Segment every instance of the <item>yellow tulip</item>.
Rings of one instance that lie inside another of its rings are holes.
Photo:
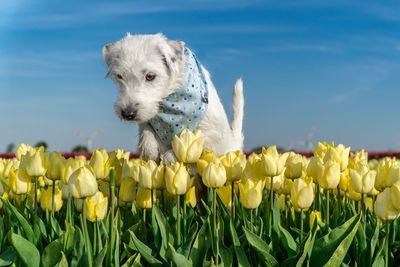
[[[328,162],[329,161],[333,161],[339,163],[340,169],[342,171],[343,171],[347,168],[349,159],[350,147],[345,147],[344,145],[340,144],[338,146],[334,147],[330,147],[327,151],[324,157],[324,163]]]
[[[54,208],[53,210],[52,193],[52,187],[48,187],[47,189],[42,191],[41,193],[40,202],[42,209],[48,211],[54,211],[56,212],[60,210],[63,204],[62,191],[57,187],[55,188],[54,197]]]
[[[136,195],[136,203],[138,207],[144,209],[148,209],[152,208],[152,205],[154,200],[154,196],[153,195],[153,200],[152,202],[151,195],[151,190],[141,187],[139,187],[139,188]]]
[[[261,203],[263,190],[265,183],[263,180],[259,180],[255,181],[250,179],[247,179],[239,183],[240,199],[240,201],[245,209],[254,209],[258,207]]]
[[[359,165],[367,165],[368,163],[368,153],[363,150],[361,150],[350,154],[348,167],[352,169],[358,169],[359,167]]]
[[[253,153],[248,157],[245,168],[243,172],[243,178],[246,179],[261,179],[265,177],[263,173],[263,171],[261,159],[259,155],[254,153]]]
[[[320,157],[316,156],[315,156],[313,157],[312,157],[307,167],[307,175],[310,177],[312,177],[314,182],[317,183],[321,176],[322,177],[324,173],[324,164]]]
[[[230,182],[228,185],[220,187],[216,189],[218,195],[221,200],[226,208],[230,209],[232,205],[232,187]]]
[[[286,178],[285,178],[283,173],[277,176],[272,177],[266,177],[265,182],[265,188],[269,190],[271,190],[271,178],[272,180],[272,190],[275,192],[279,192],[281,189],[283,182],[284,179],[288,179]]]
[[[390,192],[391,200],[393,204],[393,205],[396,209],[400,211],[400,182],[396,183],[391,187],[390,188]]]
[[[349,171],[350,177],[350,181],[354,190],[355,191],[362,194],[365,193],[369,193],[374,187],[376,172],[373,170],[369,170],[369,169],[368,165],[359,165],[359,167],[357,170],[351,169]]]
[[[261,161],[261,172],[262,172],[264,176],[276,176],[282,173],[284,169],[287,157],[288,157],[288,153],[285,153],[281,155],[278,152],[276,146],[271,146],[266,149],[263,146],[261,157],[260,155]]]
[[[71,195],[75,198],[83,198],[91,196],[95,194],[98,190],[98,185],[95,177],[93,171],[90,166],[86,165],[87,166],[81,167],[74,172],[70,177],[68,182]]]
[[[341,172],[340,177],[339,187],[341,191],[346,192],[348,191],[350,180],[349,169],[347,169],[343,172]]]
[[[136,196],[136,182],[133,178],[129,177],[125,177],[122,181],[120,186],[119,193],[119,199],[124,202],[132,202],[135,200]]]
[[[108,178],[110,169],[110,166],[109,155],[105,149],[95,149],[92,154],[89,164],[92,168],[97,179],[104,179]]]
[[[61,173],[61,180],[62,180],[64,184],[68,184],[69,179],[72,173],[74,172],[81,167],[82,167],[85,165],[86,161],[79,158],[69,158],[63,162]]]
[[[3,164],[2,171],[0,171],[0,177],[4,178],[8,178],[11,170],[15,171],[19,169],[20,161],[15,158],[11,159],[9,159],[3,160]]]
[[[300,155],[293,152],[290,152],[286,161],[286,168],[284,173],[286,178],[292,179],[296,179],[302,176],[303,166],[303,157]]]
[[[141,164],[139,168],[139,182],[140,186],[145,188],[148,189],[153,189],[152,182],[152,175],[156,168],[157,168],[157,164],[155,161],[151,160],[147,161],[146,161]]]
[[[291,190],[291,201],[295,209],[301,209],[305,210],[309,208],[313,202],[314,198],[314,192],[313,188],[312,183],[307,184],[303,179],[295,179],[293,183]]]
[[[290,194],[292,185],[293,185],[293,180],[285,178],[284,179],[283,177],[281,186],[280,191],[280,193],[283,194],[287,195]]]
[[[356,192],[353,188],[351,183],[349,183],[348,192],[348,194],[349,198],[355,201],[360,201],[362,197],[360,193]]]
[[[368,164],[371,170],[376,170],[378,165],[379,165],[379,161],[376,159],[372,159],[368,161]]]
[[[367,209],[370,209],[368,210],[373,211],[373,199],[370,197],[366,197],[368,198],[364,198],[364,203]]]
[[[24,156],[29,151],[33,149],[29,144],[19,144],[17,147],[15,155],[18,160],[21,160],[22,156]]]
[[[46,161],[46,167],[47,171],[46,173],[46,177],[51,180],[60,180],[62,176],[63,168],[65,164],[65,160],[61,153],[57,152],[51,152],[47,154]]]
[[[200,130],[197,130],[193,133],[187,129],[185,129],[178,135],[174,136],[172,143],[172,147],[175,154],[178,160],[185,163],[194,163],[198,161],[202,153],[204,143],[204,139],[202,135]]]
[[[190,176],[186,168],[183,164],[182,162],[177,162],[170,165],[166,165],[165,168],[165,182],[167,190],[170,194],[175,195],[181,195],[186,194],[186,193],[190,186]]]
[[[193,185],[187,192],[185,196],[185,203],[190,205],[193,208],[195,208],[197,203],[196,193],[196,189]]]
[[[379,162],[375,172],[377,172],[375,182],[375,188],[380,191],[384,190],[386,188],[391,186],[395,183],[399,181],[400,181],[400,165],[397,161],[393,159],[385,158]]]
[[[93,195],[85,199],[86,219],[92,222],[98,221],[104,219],[107,213],[108,202],[108,198],[103,195],[99,190],[98,192],[97,192]]]
[[[122,176],[122,169],[124,161],[129,159],[129,157],[130,153],[128,152],[125,153],[123,150],[119,149],[115,150],[115,151],[108,153],[108,161],[106,165],[109,167],[108,173],[110,169],[110,168],[114,168],[115,174],[115,182],[117,186],[119,186],[123,177]],[[106,178],[108,179],[108,175]]]
[[[207,167],[210,162],[214,162],[216,159],[217,158],[214,152],[213,151],[203,150],[203,152],[200,158],[196,163],[198,171],[201,177],[202,176],[204,171]]]
[[[320,158],[321,159],[323,159],[325,155],[329,148],[334,147],[334,143],[333,142],[329,143],[323,142],[318,142],[317,146],[314,149],[314,155]]]
[[[27,154],[23,155],[21,159],[20,168],[25,169],[26,173],[31,177],[37,177],[45,175],[46,171],[45,164],[45,154],[43,148],[44,147],[41,147],[37,149],[32,149],[27,152]]]
[[[225,168],[219,160],[214,161],[216,162],[211,162],[205,170],[202,177],[203,184],[210,188],[217,188],[223,186],[227,180]]]
[[[286,195],[282,194],[280,194],[278,198],[279,210],[282,212],[286,210]]]
[[[139,182],[140,164],[141,166],[142,162],[140,159],[127,160],[125,158],[122,167],[122,171],[121,178],[123,179],[127,177],[129,177],[133,179],[137,182]]]
[[[224,154],[226,155],[221,156],[221,162],[225,168],[228,182],[231,182],[239,180],[242,176],[243,171],[246,165],[246,156],[242,153],[239,151],[234,151]]]
[[[338,162],[334,161],[328,161],[324,163],[324,170],[323,175],[318,179],[318,183],[322,189],[335,189],[339,185],[340,179],[340,166]]]
[[[25,170],[21,169],[16,171],[11,170],[9,175],[9,179],[8,180],[10,189],[16,194],[26,194],[30,192],[32,187],[31,178],[26,174]]]
[[[311,211],[309,218],[309,223],[310,227],[312,227],[316,219],[318,226],[319,229],[319,226],[322,226],[322,217],[320,212],[318,211]]]
[[[385,188],[383,192],[382,192],[378,195],[374,204],[374,211],[377,216],[383,220],[392,220],[396,219],[399,215],[399,210],[394,207],[391,195],[390,188]]]

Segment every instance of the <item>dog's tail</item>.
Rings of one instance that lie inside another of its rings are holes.
[[[243,84],[242,79],[238,79],[236,82],[233,92],[232,109],[233,109],[232,116],[231,127],[234,138],[236,143],[239,147],[241,149],[243,149],[243,143],[244,139],[242,129],[243,126],[244,108]]]

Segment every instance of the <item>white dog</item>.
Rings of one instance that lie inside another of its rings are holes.
[[[193,53],[185,46],[184,42],[169,40],[161,34],[149,35],[132,35],[128,33],[126,37],[116,42],[103,47],[103,56],[108,68],[107,76],[112,77],[119,89],[119,96],[115,106],[118,115],[122,120],[139,122],[139,148],[142,158],[157,160],[161,159],[169,163],[177,160],[171,148],[171,141],[173,136],[185,128],[192,130],[199,128],[202,132],[205,140],[205,148],[218,154],[234,150],[242,150],[243,144],[242,124],[244,104],[242,79],[237,80],[233,94],[233,112],[231,124],[229,124],[226,114],[207,70],[199,64]]]

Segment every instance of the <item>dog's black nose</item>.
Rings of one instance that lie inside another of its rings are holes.
[[[126,108],[122,110],[121,111],[121,115],[123,119],[128,120],[130,121],[135,120],[135,119],[137,115],[137,110],[134,109],[130,107]]]

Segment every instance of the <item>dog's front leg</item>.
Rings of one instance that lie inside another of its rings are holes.
[[[141,158],[147,160],[159,160],[160,156],[160,145],[155,133],[153,129],[146,123],[141,123],[143,124],[139,124],[139,144],[138,146]]]

